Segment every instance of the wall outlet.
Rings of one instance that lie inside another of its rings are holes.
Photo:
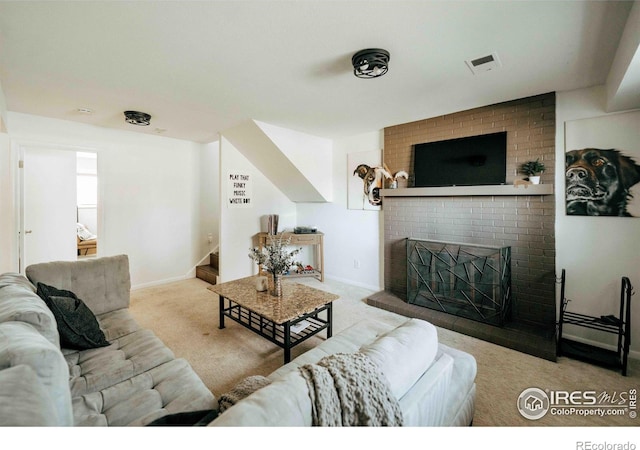
[[[358,259],[354,259],[353,265],[355,269],[359,269],[360,267],[360,261]]]

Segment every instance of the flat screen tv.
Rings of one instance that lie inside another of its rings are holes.
[[[476,185],[495,185],[506,184],[506,132],[495,133],[455,139],[414,145],[414,165],[415,187],[467,186]]]

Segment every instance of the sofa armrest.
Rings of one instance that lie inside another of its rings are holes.
[[[131,286],[128,255],[118,255],[114,256],[74,261],[59,261],[35,264],[27,267],[25,272],[30,281],[35,285],[39,282],[61,289],[74,292],[79,298],[83,300],[95,315],[102,314],[120,309],[129,307]]]
[[[69,381],[69,372],[67,364],[59,348],[50,342],[28,323],[11,321],[0,323],[0,372],[8,368],[25,365],[31,368],[44,387],[49,398],[48,402],[55,411],[54,422],[60,426],[68,426],[73,425],[73,419]],[[12,385],[8,384],[0,384],[0,388],[4,396],[7,389],[13,389]]]
[[[308,391],[307,383],[300,373],[296,370],[285,375],[251,394],[223,412],[213,421],[208,425],[219,427],[259,427],[272,426],[289,427],[312,426],[312,406]]]
[[[57,412],[53,403],[49,397],[47,390],[31,367],[25,364],[21,364],[16,366],[0,370],[0,418],[0,427],[28,427],[59,426]]]

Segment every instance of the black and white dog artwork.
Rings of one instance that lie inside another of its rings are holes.
[[[627,207],[632,198],[630,188],[640,181],[640,165],[628,156],[615,149],[583,148],[585,149],[567,151],[565,165],[566,191],[566,207],[567,215],[610,216],[631,217]]]

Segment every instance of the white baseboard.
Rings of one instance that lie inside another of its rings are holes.
[[[565,333],[563,333],[563,337],[565,337],[571,340],[584,344],[600,347],[604,349],[613,351],[617,351],[617,346],[608,344],[577,336],[572,335],[568,335]],[[630,359],[640,360],[640,351],[630,350],[628,355]]]
[[[188,275],[176,277],[145,283],[134,285],[132,285],[131,290],[137,290],[156,286],[170,283],[178,281],[181,281],[195,277],[195,268],[193,276]]]
[[[325,274],[325,278],[331,280],[337,281],[343,283],[359,287],[377,292],[383,290],[383,287],[371,285],[363,283],[356,282],[352,280]]]

